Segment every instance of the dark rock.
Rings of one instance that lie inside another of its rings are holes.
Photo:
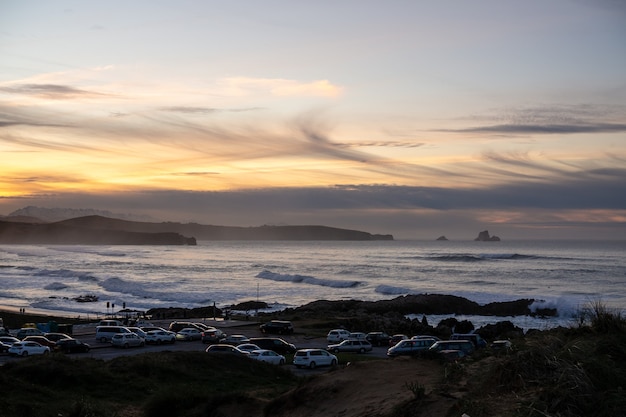
[[[448,239],[443,235],[439,237],[435,240],[440,241],[448,241]]]
[[[486,230],[481,232],[480,232],[477,238],[473,239],[476,241],[500,241],[501,239],[497,236],[490,236],[488,231]]]
[[[475,331],[483,338],[487,340],[508,339],[512,339],[524,336],[524,330],[516,326],[510,321],[502,321],[495,324],[489,324],[482,327]]]
[[[231,306],[231,310],[245,311],[261,309],[265,309],[269,308],[269,306],[266,302],[254,301],[247,301]]]

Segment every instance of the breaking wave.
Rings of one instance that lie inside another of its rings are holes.
[[[337,288],[352,288],[362,284],[360,281],[350,281],[338,280],[322,279],[314,277],[302,275],[280,274],[265,270],[256,275],[257,278],[266,279],[275,281],[286,282],[301,283]]]
[[[523,255],[514,253],[512,254],[462,254],[440,255],[429,256],[425,259],[436,261],[453,262],[477,262],[493,260],[517,260],[536,259],[540,258],[539,256],[529,255]]]
[[[406,288],[387,285],[377,285],[374,292],[386,295],[401,295],[408,294],[412,293],[412,291]]]

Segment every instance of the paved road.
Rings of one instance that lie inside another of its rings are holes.
[[[96,342],[95,335],[95,324],[75,326],[72,336],[88,344],[93,348],[89,353],[70,354],[74,358],[89,357],[106,360],[125,355],[131,355],[149,352],[170,351],[206,351],[207,345],[199,341],[188,342],[178,341],[174,344],[156,345],[125,349],[115,348],[108,343]],[[265,335],[259,330],[258,323],[241,321],[203,320],[205,324],[216,327],[228,334],[242,334],[249,338],[269,336],[280,337],[299,348],[327,348],[327,343],[325,337],[319,337],[315,338],[297,333],[293,335],[282,336],[270,335]],[[371,352],[364,354],[381,358],[386,358],[387,347],[374,347]],[[11,361],[24,359],[11,357],[3,353],[0,357],[0,366]],[[297,374],[308,375],[312,370],[298,370],[288,362],[287,366]],[[167,329],[171,321],[152,321],[151,324]]]

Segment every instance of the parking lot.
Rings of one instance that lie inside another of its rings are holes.
[[[148,345],[143,347],[124,349],[112,347],[110,343],[105,343],[95,340],[96,324],[74,326],[72,336],[91,346],[90,352],[70,354],[74,358],[91,357],[98,359],[108,360],[121,356],[150,352],[169,351],[195,351],[202,352],[206,350],[207,345],[199,341],[178,341],[174,344]],[[294,344],[298,349],[311,348],[326,348],[328,344],[325,337],[314,337],[298,332],[297,327],[293,335],[273,335],[263,334],[259,328],[260,323],[249,321],[225,320],[193,320],[218,328],[229,335],[240,334],[249,338],[258,337],[279,337],[290,343]],[[287,355],[287,366],[297,374],[309,374],[313,372],[324,372],[324,367],[320,370],[297,369],[291,364],[290,355]],[[386,358],[387,347],[374,347],[372,351],[364,354],[373,357]],[[171,320],[155,320],[150,322],[151,325],[168,329]],[[0,365],[16,360],[24,359],[12,357],[4,353],[0,358]],[[342,354],[337,354],[340,365],[346,362],[342,360]]]

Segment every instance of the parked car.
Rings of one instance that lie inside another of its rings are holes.
[[[272,350],[282,355],[289,354],[296,352],[296,346],[280,338],[251,338],[248,342],[258,345],[262,349]]]
[[[8,353],[8,351],[11,346],[12,345],[1,341],[0,342],[0,353]]]
[[[263,333],[286,334],[292,334],[294,330],[292,323],[290,321],[278,320],[273,320],[269,322],[260,325],[260,329]]]
[[[416,335],[414,336],[413,336],[409,339],[433,339],[436,341],[442,340],[439,337],[431,335]]]
[[[146,332],[145,343],[148,344],[154,344],[159,345],[163,343],[175,343],[176,339],[176,334],[165,330],[151,330]]]
[[[187,328],[195,328],[202,332],[202,331],[210,329],[211,327],[199,322],[183,322],[175,321],[169,324],[169,331],[172,331],[176,333],[180,332],[180,330]]]
[[[295,352],[293,360],[293,364],[298,368],[306,367],[312,369],[313,369],[319,366],[337,366],[338,361],[336,356],[323,349],[316,349],[300,349]]]
[[[261,350],[261,349],[258,345],[250,343],[243,343],[239,345],[237,345],[237,348],[243,351],[247,352],[251,352],[255,350]]]
[[[176,333],[176,340],[187,341],[201,340],[202,336],[202,332],[197,328],[193,327],[195,328],[185,328]]]
[[[129,330],[145,340],[146,334],[146,332],[142,329],[138,327],[127,327]]]
[[[430,352],[436,353],[443,350],[459,350],[463,351],[467,355],[471,355],[475,349],[473,343],[469,341],[465,340],[447,340],[443,341],[437,341],[427,350]]]
[[[219,343],[227,336],[224,332],[216,328],[212,327],[203,331],[201,337],[202,343]]]
[[[363,332],[351,332],[349,335],[349,339],[352,340],[366,340],[367,336],[367,334]]]
[[[6,335],[8,336],[0,336],[0,342],[2,342],[6,344],[11,345],[20,341],[21,340],[15,337],[11,336]]]
[[[41,354],[46,355],[50,353],[50,348],[46,346],[40,345],[39,343],[31,341],[22,341],[15,343],[9,348],[8,353],[12,356],[25,356]]]
[[[388,346],[391,338],[387,333],[383,332],[371,332],[366,335],[366,340],[367,340],[374,346]]]
[[[28,336],[43,336],[44,332],[36,328],[32,327],[26,327],[18,330],[17,334],[16,332],[16,337],[21,340]]]
[[[71,339],[71,336],[68,335],[64,333],[48,332],[50,333],[45,333],[44,336],[48,339],[54,342],[56,342],[61,339]]]
[[[439,357],[445,362],[457,362],[465,358],[467,356],[466,355],[463,351],[459,350],[443,350],[439,351]]]
[[[487,346],[487,342],[478,334],[474,333],[464,334],[455,333],[451,335],[450,340],[467,340],[471,341],[476,349],[483,348]]]
[[[168,332],[170,330],[167,330],[161,327],[155,326],[149,325],[151,326],[140,326],[140,327],[143,331],[147,333],[150,331],[156,330],[160,331],[164,331]],[[174,332],[170,332],[174,334],[176,333]]]
[[[235,334],[226,337],[219,342],[223,344],[228,344],[236,346],[243,343],[248,343],[250,339],[247,336],[239,334]]]
[[[239,349],[235,346],[227,344],[211,344],[205,351],[212,354],[231,354],[236,355],[247,356],[248,352],[243,351]]]
[[[120,333],[131,333],[129,329],[123,326],[96,326],[96,334],[95,339],[103,343],[110,342],[113,336]]]
[[[399,341],[409,339],[409,338],[407,335],[403,334],[395,334],[390,338],[389,342],[389,346],[393,346],[399,342]]]
[[[387,356],[394,357],[404,355],[417,355],[425,352],[436,342],[435,339],[429,338],[424,338],[420,339],[408,339],[402,340],[395,345],[389,348],[387,352]]]
[[[28,336],[21,340],[24,341],[33,341],[38,343],[41,345],[46,346],[52,349],[55,347],[56,344],[57,343],[48,339],[44,336]]]
[[[508,340],[494,340],[489,346],[491,349],[497,352],[507,352],[511,350],[512,346],[511,342]]]
[[[144,347],[145,343],[144,339],[134,333],[130,332],[128,333],[121,333],[117,334],[112,337],[111,342],[112,346],[117,347],[125,348],[134,347]]]
[[[368,352],[372,350],[372,344],[365,340],[345,340],[340,343],[328,345],[327,350],[334,353],[343,352],[348,352],[363,353]]]
[[[339,343],[343,341],[348,339],[350,335],[350,332],[346,330],[342,329],[332,329],[327,335],[327,342],[330,344]]]
[[[285,365],[285,357],[271,350],[254,350],[250,352],[248,356],[252,359],[258,360],[264,362],[276,365]]]
[[[85,353],[90,351],[90,345],[81,341],[77,339],[71,338],[61,339],[56,342],[55,350],[66,353]]]

